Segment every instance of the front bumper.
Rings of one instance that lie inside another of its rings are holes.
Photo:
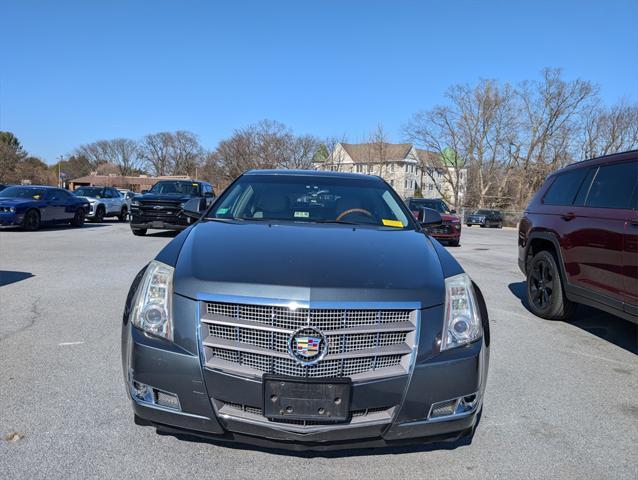
[[[467,226],[471,226],[475,225],[482,226],[486,224],[486,222],[485,220],[473,219],[469,218],[471,219],[467,219],[466,224]]]
[[[381,446],[410,441],[432,441],[455,440],[472,432],[481,409],[489,359],[489,349],[483,339],[464,347],[440,353],[431,351],[435,334],[432,320],[443,317],[442,306],[423,311],[421,320],[423,327],[414,366],[409,374],[353,383],[350,411],[393,406],[387,411],[343,423],[300,426],[293,423],[272,422],[258,414],[249,413],[226,406],[235,404],[264,405],[262,380],[202,367],[195,333],[181,340],[184,347],[150,337],[129,325],[124,326],[122,339],[123,363],[128,392],[133,380],[179,396],[180,411],[133,399],[133,409],[139,419],[169,432],[190,434],[231,441],[237,441],[263,446],[296,450],[323,450],[339,448]],[[437,419],[427,419],[432,404],[477,392],[478,399],[473,410],[455,416]],[[177,297],[173,308],[195,314],[189,300]]]
[[[4,212],[0,212],[0,226],[17,226],[22,224],[24,217],[24,213]]]
[[[188,227],[192,220],[184,215],[159,217],[146,216],[132,211],[130,225],[132,229],[153,229],[176,230],[182,230]]]

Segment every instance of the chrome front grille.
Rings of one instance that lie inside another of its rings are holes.
[[[417,309],[304,308],[215,302],[201,302],[202,343],[207,367],[257,376],[267,373],[301,377],[374,377],[398,375],[407,371],[416,340]],[[328,346],[327,354],[320,362],[309,366],[298,363],[288,352],[290,336],[297,330],[309,326],[320,330],[325,336]]]

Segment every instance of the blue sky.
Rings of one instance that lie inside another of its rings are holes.
[[[583,78],[599,84],[604,102],[613,103],[622,97],[638,101],[638,0],[417,1],[189,1],[54,1],[2,0],[0,20],[0,130],[13,131],[30,153],[51,162],[82,143],[117,137],[137,138],[156,131],[184,129],[197,133],[203,145],[210,148],[237,128],[267,118],[284,122],[297,133],[346,136],[359,141],[381,122],[395,141],[401,140],[401,127],[415,111],[439,104],[447,86],[487,78],[513,82],[535,78],[543,67],[562,67],[566,79]]]

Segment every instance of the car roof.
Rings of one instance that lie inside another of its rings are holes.
[[[596,157],[572,163],[563,168],[558,170],[554,173],[581,168],[586,168],[598,165],[623,161],[638,157],[638,150],[629,150],[631,151],[622,152],[606,155]]]
[[[40,185],[6,185],[9,187],[18,187],[29,188],[48,189],[61,189],[61,187],[54,186]]]
[[[250,170],[244,173],[244,175],[268,175],[291,176],[325,177],[336,178],[365,179],[373,179],[382,181],[380,177],[373,175],[369,175],[357,173],[341,172],[318,170],[270,169],[253,169],[255,170]]]

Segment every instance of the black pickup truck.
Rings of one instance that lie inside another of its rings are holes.
[[[184,204],[194,198],[200,198],[203,203],[209,205],[215,197],[212,185],[204,181],[181,180],[163,180],[158,182],[149,191],[143,191],[141,195],[135,196],[131,201],[130,213],[131,217],[130,227],[134,235],[143,236],[150,229],[179,230],[185,229],[194,220],[183,213]]]

